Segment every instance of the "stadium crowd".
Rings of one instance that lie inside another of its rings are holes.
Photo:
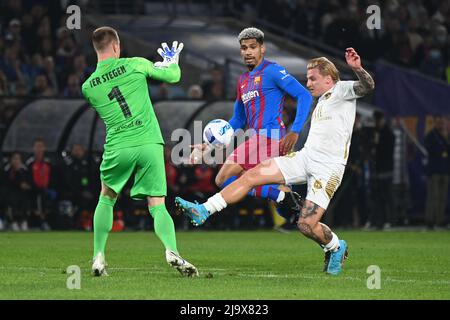
[[[430,76],[450,80],[450,54],[449,45],[450,17],[449,0],[380,1],[384,27],[380,30],[369,30],[365,28],[367,1],[335,1],[274,0],[261,5],[261,1],[237,3],[248,17],[260,17],[283,28],[323,42],[338,49],[351,45],[360,48],[361,55],[372,60],[383,58],[402,66],[416,69]],[[4,130],[17,110],[28,97],[48,97],[81,98],[80,85],[93,70],[84,53],[79,39],[65,28],[65,12],[48,1],[33,2],[17,0],[6,0],[1,3],[0,28],[0,142]],[[17,152],[10,154],[0,170],[0,229],[23,230],[38,228],[43,230],[73,228],[88,230],[92,227],[92,216],[99,189],[99,167],[101,155],[88,153],[87,146],[76,144],[60,156],[46,153],[45,142],[37,137],[33,145],[33,154],[27,155]],[[356,120],[349,162],[344,179],[326,218],[332,219],[335,226],[347,227],[386,228],[408,224],[408,198],[407,181],[396,178],[395,131],[381,113],[374,113],[374,127],[366,127]],[[442,227],[448,223],[444,215],[447,198],[435,190],[448,190],[450,147],[445,117],[437,117],[438,127],[427,136],[426,145],[430,158],[427,170],[429,195],[423,222],[430,227]],[[206,198],[217,191],[213,180],[219,168],[203,166],[174,166],[170,160],[170,148],[166,147],[166,171],[168,183],[168,208],[173,213],[173,199],[176,194],[188,199]],[[226,213],[207,222],[206,228],[226,228],[271,226],[273,208],[264,201],[248,199],[244,206],[228,208]],[[171,95],[169,87],[156,83],[149,83],[153,100],[186,97],[192,99],[220,100],[225,97],[224,70],[215,67],[199,83],[185,89],[178,95]],[[116,206],[114,228],[121,231],[124,227],[137,229],[150,228],[146,203],[131,201],[128,196],[129,184]],[[294,116],[293,103],[287,99],[284,121],[287,125]],[[185,228],[190,228],[186,220],[175,216],[175,223]]]
[[[274,1],[258,1],[246,2],[236,1],[235,6],[245,13],[241,16],[255,22],[260,18],[279,27],[279,31],[284,37],[289,31],[323,43],[340,50],[350,47],[356,48],[365,59],[373,61],[380,59],[384,59],[400,66],[411,69],[415,69],[429,76],[450,82],[450,0],[382,0],[378,1],[360,0],[320,0],[316,1],[298,0],[276,0]],[[381,16],[381,29],[369,30],[366,23],[368,18],[374,11],[367,13],[367,8],[374,4],[379,5]]]

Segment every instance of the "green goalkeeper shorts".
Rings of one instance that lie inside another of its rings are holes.
[[[134,183],[132,188],[130,194],[133,199],[144,199],[148,196],[157,197],[166,196],[167,192],[164,157],[164,146],[161,144],[148,144],[140,146],[123,148],[115,150],[108,150],[104,152],[102,162],[100,168],[100,176],[103,183],[119,194],[131,176],[134,175]]]

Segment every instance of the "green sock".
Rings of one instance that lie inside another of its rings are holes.
[[[100,195],[99,200],[95,212],[93,221],[94,227],[94,257],[100,252],[105,256],[105,248],[108,234],[112,228],[113,220],[113,209],[116,199],[111,199],[105,196]]]
[[[150,213],[154,220],[154,229],[157,236],[162,242],[165,248],[173,251],[178,254],[176,243],[175,229],[173,221],[164,204],[159,205],[155,206],[149,208]]]

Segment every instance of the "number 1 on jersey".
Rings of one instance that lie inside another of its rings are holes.
[[[109,99],[112,100],[116,99],[119,104],[120,107],[125,118],[128,118],[132,116],[130,109],[128,105],[119,88],[116,86],[117,87],[113,87],[111,91],[108,95]]]

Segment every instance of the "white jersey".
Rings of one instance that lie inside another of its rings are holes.
[[[327,163],[334,163],[346,165],[347,161],[356,113],[356,99],[359,98],[355,93],[353,88],[355,81],[338,81],[333,88],[329,90],[320,97],[312,115],[311,121],[311,125],[307,140],[305,144],[305,148],[311,158],[320,162]]]

